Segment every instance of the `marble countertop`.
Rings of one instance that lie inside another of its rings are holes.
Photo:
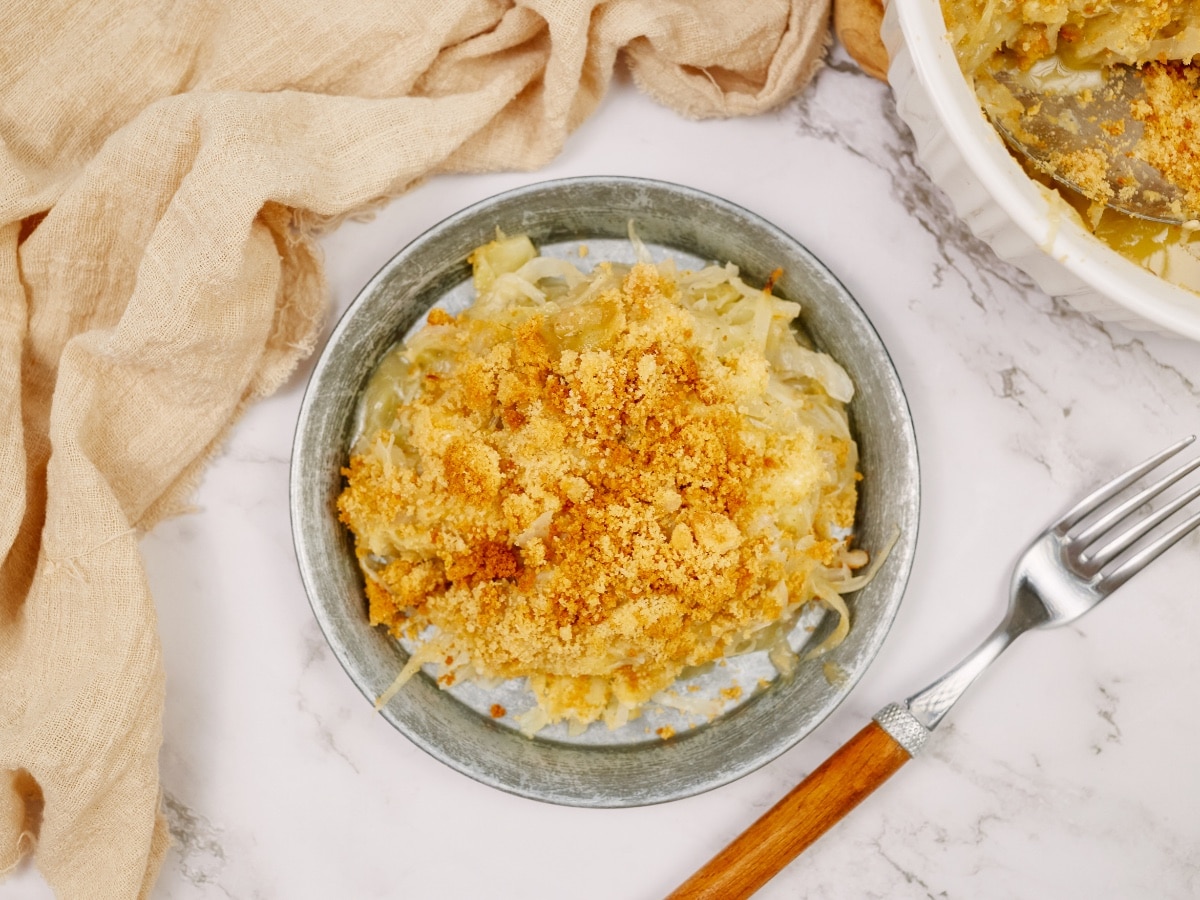
[[[894,111],[890,92],[837,54],[812,86],[777,113],[752,119],[693,123],[643,97],[623,78],[550,166],[535,173],[435,178],[389,205],[367,223],[348,223],[324,239],[334,318],[390,255],[441,218],[488,195],[533,181],[582,174],[625,174],[676,181],[729,198],[783,227],[818,255],[854,293],[891,351],[912,407],[921,458],[923,501],[918,552],[905,600],[881,653],[846,701],[799,746],[742,780],[694,798],[637,810],[585,810],[539,804],[483,786],[428,757],[374,713],[328,650],[301,587],[291,542],[287,490],[289,449],[308,366],[276,395],[250,409],[194,497],[196,512],[160,524],[141,544],[158,607],[168,680],[161,783],[174,841],[153,896],[162,900],[206,898],[656,898],[668,893],[889,703],[937,677],[987,633],[1002,614],[1010,564],[1025,541],[1086,488],[1199,426],[1200,348],[1191,343],[1100,326],[1040,291],[970,235],[916,163],[911,138]],[[1200,541],[1194,535],[1101,608],[1073,626],[1024,638],[970,691],[916,759],[760,892],[770,898],[1177,898],[1200,896],[1200,717],[1194,712],[1200,693]],[[35,900],[50,893],[27,863],[0,888],[2,897]]]

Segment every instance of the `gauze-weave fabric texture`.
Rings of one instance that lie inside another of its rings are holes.
[[[611,0],[447,0],[175,0],[171,2],[0,1],[0,596],[0,878],[28,852],[60,898],[133,898],[149,894],[170,839],[160,809],[158,764],[166,690],[155,613],[139,553],[138,536],[182,505],[233,420],[247,404],[277,388],[313,348],[325,311],[325,289],[313,235],[434,173],[536,168],[549,161],[602,97],[620,55],[640,89],[688,116],[750,115],[783,103],[812,77],[827,42],[829,0]]]

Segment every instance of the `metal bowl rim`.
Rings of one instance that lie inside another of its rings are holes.
[[[572,186],[627,186],[678,194],[723,208],[791,246],[796,253],[824,275],[873,339],[899,406],[901,426],[897,436],[903,438],[906,464],[914,483],[906,500],[912,525],[907,554],[890,578],[893,584],[883,615],[877,619],[863,650],[864,661],[859,670],[852,672],[840,691],[809,724],[807,728],[759,757],[686,790],[631,802],[621,797],[581,799],[511,784],[446,753],[438,744],[413,731],[385,708],[380,713],[410,741],[436,759],[475,780],[514,795],[549,803],[597,808],[619,808],[668,802],[703,793],[737,780],[769,763],[808,736],[842,703],[875,658],[897,615],[915,559],[920,515],[920,477],[919,456],[911,410],[891,355],[865,311],[837,276],[800,241],[760,215],[726,199],[695,188],[661,180],[626,176],[580,176],[536,182],[486,197],[447,216],[404,245],[365,283],[333,327],[310,373],[295,426],[289,476],[289,506],[294,549],[307,599],[324,637],[346,674],[369,702],[374,702],[373,693],[358,673],[347,647],[332,639],[328,613],[318,601],[310,546],[302,534],[301,485],[304,473],[305,431],[318,398],[316,388],[347,329],[370,296],[386,282],[392,272],[431,238],[461,222],[474,218],[501,202]]]

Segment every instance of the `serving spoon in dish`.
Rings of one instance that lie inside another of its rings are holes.
[[[1145,125],[1131,114],[1135,105],[1145,101],[1144,80],[1135,69],[1119,65],[1100,70],[1073,72],[1057,66],[1052,60],[1040,72],[1037,65],[1028,73],[998,72],[992,76],[1001,88],[982,91],[984,112],[1010,148],[1028,160],[1032,167],[1073,191],[1131,217],[1180,226],[1200,220],[1200,210],[1189,204],[1188,192],[1140,156],[1137,150]]]
[[[1018,559],[1012,574],[1008,614],[981,646],[950,672],[904,702],[883,707],[870,722],[801,783],[676,890],[666,900],[742,900],[754,893],[914,756],[961,695],[1016,638],[1027,631],[1068,624],[1089,611],[1200,524],[1200,511],[1170,526],[1164,524],[1200,496],[1200,483],[1167,500],[1163,493],[1200,466],[1200,456],[1192,459],[1132,495],[1118,500],[1130,487],[1195,441],[1193,436],[1177,442],[1088,495],[1035,539]]]

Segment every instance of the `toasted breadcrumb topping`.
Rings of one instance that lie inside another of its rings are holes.
[[[623,273],[601,263],[593,282],[610,284],[580,304],[533,306],[509,320],[432,310],[427,319],[438,349],[406,362],[407,394],[386,426],[360,440],[344,471],[346,486],[338,501],[341,520],[353,531],[366,585],[370,622],[413,641],[442,636],[432,660],[448,677],[529,678],[543,720],[619,724],[688,668],[717,660],[814,598],[813,576],[832,578],[867,560],[846,544],[856,504],[855,448],[848,434],[801,425],[774,428],[746,412],[765,402],[772,370],[760,349],[748,345],[721,355],[680,298],[675,273],[642,263]],[[802,379],[793,404],[835,409],[844,430],[845,414],[814,379]],[[797,522],[780,513],[787,508],[811,510]]]
[[[1171,64],[1147,67],[1142,74],[1146,98],[1132,107],[1133,118],[1143,122],[1145,127],[1136,149],[1137,154],[1167,176],[1170,181],[1184,190],[1188,208],[1200,210],[1200,68]]]

